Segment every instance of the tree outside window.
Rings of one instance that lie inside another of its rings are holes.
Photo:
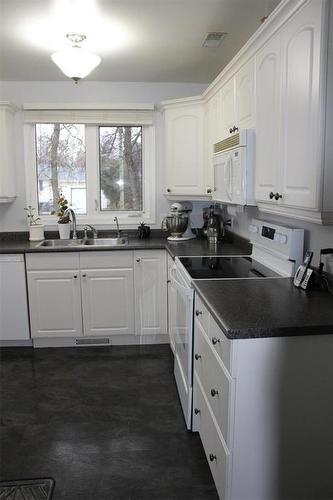
[[[99,131],[100,165],[100,206],[102,211],[141,211],[143,207],[142,178],[142,127],[134,126],[100,126]]]

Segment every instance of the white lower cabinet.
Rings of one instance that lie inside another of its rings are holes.
[[[104,251],[27,254],[27,274],[31,329],[31,337],[36,339],[44,338],[69,337],[74,338],[82,336],[93,337],[113,337],[115,342],[136,343],[135,335],[167,334],[167,285],[166,256],[164,250],[136,252],[119,250],[121,251]]]
[[[31,338],[46,337],[74,337],[82,335],[81,296],[79,269],[74,270],[58,270],[54,271],[46,270],[32,271],[28,272],[28,283],[30,310],[31,332]]]
[[[140,335],[152,335],[167,334],[167,271],[166,254],[164,250],[144,251],[134,251],[135,296],[136,326],[136,333]]]
[[[204,303],[196,296],[196,310],[194,340],[193,428],[199,433],[220,499],[231,500],[267,500],[317,498],[333,498],[333,483],[331,471],[333,435],[332,431],[333,411],[333,337],[329,335],[319,335],[267,338],[256,338],[228,340]]]
[[[176,291],[173,286],[171,280],[171,275],[172,269],[174,265],[174,262],[170,255],[168,255],[167,266],[168,273],[167,288],[168,312],[167,325],[168,323],[168,332],[170,344],[172,350],[174,354],[175,351],[175,323],[176,301],[177,296]]]
[[[84,335],[94,335],[101,336],[106,335],[125,334],[129,335],[134,334],[134,316],[133,312],[134,308],[133,269],[99,269],[97,270],[91,270],[81,271],[82,303]]]

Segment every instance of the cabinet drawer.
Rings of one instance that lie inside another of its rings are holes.
[[[194,370],[198,377],[205,392],[207,400],[215,417],[226,444],[230,447],[230,430],[229,417],[231,406],[230,402],[233,386],[233,382],[227,373],[217,359],[213,351],[208,342],[208,339],[203,332],[200,326],[197,323],[195,331],[195,349]]]
[[[208,405],[205,398],[203,389],[196,375],[194,381],[194,392],[195,396],[194,403],[197,410],[197,415],[195,415],[195,425],[199,433],[210,469],[219,495],[220,500],[224,500],[227,496],[227,479],[230,455],[222,440],[218,430],[215,424]]]
[[[81,269],[90,269],[105,268],[109,269],[116,268],[133,268],[133,251],[125,250],[113,251],[98,251],[80,252],[80,265]]]
[[[201,325],[206,332],[208,331],[209,319],[210,314],[209,313],[206,307],[203,302],[197,294],[196,293],[195,306],[195,317],[197,320]]]
[[[47,252],[45,253],[26,254],[26,267],[28,271],[33,270],[71,270],[79,268],[79,252]]]
[[[208,336],[214,350],[230,374],[233,374],[232,357],[232,342],[226,337],[221,329],[217,324],[211,314],[209,320]]]

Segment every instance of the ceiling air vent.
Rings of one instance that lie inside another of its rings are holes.
[[[220,46],[222,42],[227,35],[227,33],[225,32],[211,32],[209,33],[208,33],[202,45],[204,47],[212,48],[216,48]]]

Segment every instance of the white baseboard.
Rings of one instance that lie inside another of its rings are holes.
[[[141,336],[133,335],[122,335],[109,337],[105,336],[97,337],[67,337],[39,338],[33,339],[33,345],[35,348],[58,347],[83,347],[100,346],[102,347],[114,345],[137,345],[160,344],[169,344],[169,339],[168,334],[160,334],[158,335],[145,335]],[[85,340],[90,343],[77,345],[77,341],[81,342]]]
[[[26,340],[0,340],[0,348],[3,347],[31,347],[33,344],[32,340],[30,339]]]

